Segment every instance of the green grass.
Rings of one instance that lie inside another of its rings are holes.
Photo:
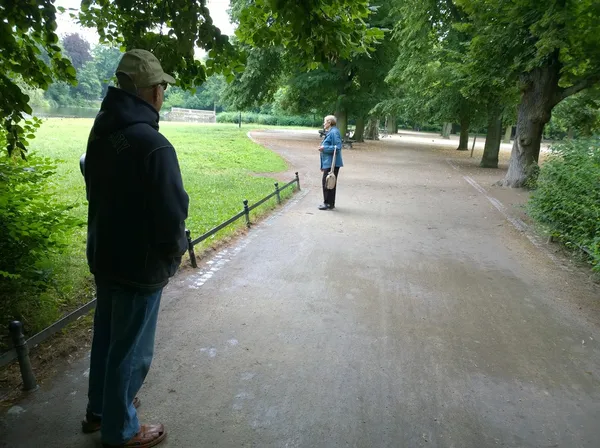
[[[235,125],[205,125],[174,123],[161,123],[161,131],[171,142],[177,151],[185,187],[190,197],[189,217],[186,224],[192,233],[192,237],[196,237],[243,210],[242,200],[249,199],[250,205],[274,191],[274,179],[255,175],[255,173],[273,173],[287,170],[287,165],[280,156],[250,141],[247,137],[248,127],[239,128]],[[79,158],[85,151],[87,139],[94,120],[88,119],[63,119],[55,118],[46,120],[31,143],[31,151],[58,161],[57,175],[54,180],[56,185],[56,200],[76,205],[72,212],[85,221],[87,209],[84,181],[79,169]],[[29,322],[30,330],[42,328],[53,321],[59,313],[63,313],[88,300],[93,294],[93,288],[85,257],[86,227],[73,230],[69,251],[52,259],[57,273],[55,286],[46,299],[46,311],[37,316],[32,316]],[[205,242],[198,250],[214,244],[245,226],[243,219]],[[252,214],[254,219],[276,206],[274,198]],[[283,197],[292,195],[289,188]]]

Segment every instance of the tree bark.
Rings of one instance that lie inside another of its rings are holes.
[[[503,186],[518,188],[525,186],[533,170],[533,166],[538,162],[544,127],[551,117],[551,112],[554,106],[562,99],[561,90],[558,84],[560,76],[561,65],[558,59],[558,52],[556,52],[550,61],[543,66],[537,68],[521,76],[521,102],[518,109],[517,129],[508,171],[505,177],[499,184]]]
[[[347,131],[348,113],[347,109],[342,106],[338,105],[338,107],[334,115],[335,115],[337,122],[337,126],[343,139],[344,139]]]
[[[503,141],[503,143],[510,143],[512,135],[512,130],[513,126],[512,125],[508,125],[506,129]]]
[[[483,156],[479,166],[485,168],[498,168],[498,160],[500,147],[502,136],[502,108],[498,106],[492,106],[488,112],[488,125],[486,139]]]
[[[461,128],[459,145],[457,150],[462,151],[467,151],[468,149],[469,138],[470,116],[470,110],[465,100],[461,106],[460,119],[460,124]]]
[[[396,117],[394,116],[388,116],[387,123],[387,132],[390,134],[394,134],[397,132]]]
[[[442,134],[441,134],[444,139],[450,139],[450,135],[452,130],[452,123],[444,122],[442,128]]]
[[[365,119],[362,115],[356,119],[356,124],[355,131],[353,136],[353,140],[357,142],[363,142],[364,140],[365,123]]]
[[[466,117],[468,118],[461,119],[461,126],[459,146],[458,146],[457,150],[462,151],[467,151],[468,149],[469,135],[470,117]]]
[[[379,120],[375,118],[370,118],[367,125],[365,133],[365,139],[370,140],[379,140]]]
[[[569,126],[567,138],[570,140],[573,140],[574,136],[574,130],[572,126],[570,128]]]

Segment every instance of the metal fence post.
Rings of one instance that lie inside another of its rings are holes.
[[[23,324],[18,321],[12,321],[9,325],[9,332],[10,332],[14,347],[17,353],[19,365],[23,382],[23,391],[31,391],[37,389],[37,383],[32,368],[29,356],[29,350],[23,332]]]
[[[192,241],[191,234],[190,230],[186,229],[186,236],[188,244],[188,251],[192,267],[197,269],[197,262]]]
[[[274,185],[275,186],[275,190],[277,198],[278,204],[281,204],[281,198],[280,194],[279,183],[276,182]]]
[[[301,190],[300,183],[299,175],[297,171],[295,174],[296,178],[296,180],[299,192]]]
[[[250,212],[248,204],[248,200],[244,200],[243,202],[244,206],[244,210],[246,221],[247,228],[248,226],[249,228],[251,224],[250,219]]]

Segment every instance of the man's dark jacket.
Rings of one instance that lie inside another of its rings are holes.
[[[89,204],[87,246],[87,256],[90,269],[97,279],[110,280],[117,283],[151,290],[163,287],[177,270],[187,246],[184,221],[187,217],[189,198],[184,189],[177,157],[174,149],[167,139],[158,132],[159,115],[152,105],[137,97],[117,88],[109,88],[91,132],[85,159],[84,173]]]

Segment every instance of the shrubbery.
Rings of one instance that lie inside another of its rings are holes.
[[[588,253],[595,270],[600,272],[600,139],[595,139],[562,142],[553,147],[551,158],[542,165],[536,188],[530,202],[530,212],[533,217],[548,227],[553,235],[568,246],[582,248]]]
[[[54,198],[51,180],[56,168],[55,164],[48,159],[33,156],[29,156],[27,160],[2,156],[0,160],[0,314],[2,320],[3,330],[8,319],[24,320],[30,330],[36,329],[37,316],[43,316],[47,321],[49,313],[58,315],[58,306],[50,301],[46,294],[52,286],[55,273],[48,258],[63,250],[69,242],[66,237],[72,233],[73,227],[82,224],[80,220],[72,217],[69,212],[70,206],[62,204]],[[4,344],[0,335],[0,347]]]
[[[242,123],[259,124],[263,125],[284,126],[320,127],[321,121],[321,117],[316,118],[312,116],[290,116],[270,115],[246,112],[242,112]],[[239,123],[239,112],[224,112],[217,115],[217,123]]]

